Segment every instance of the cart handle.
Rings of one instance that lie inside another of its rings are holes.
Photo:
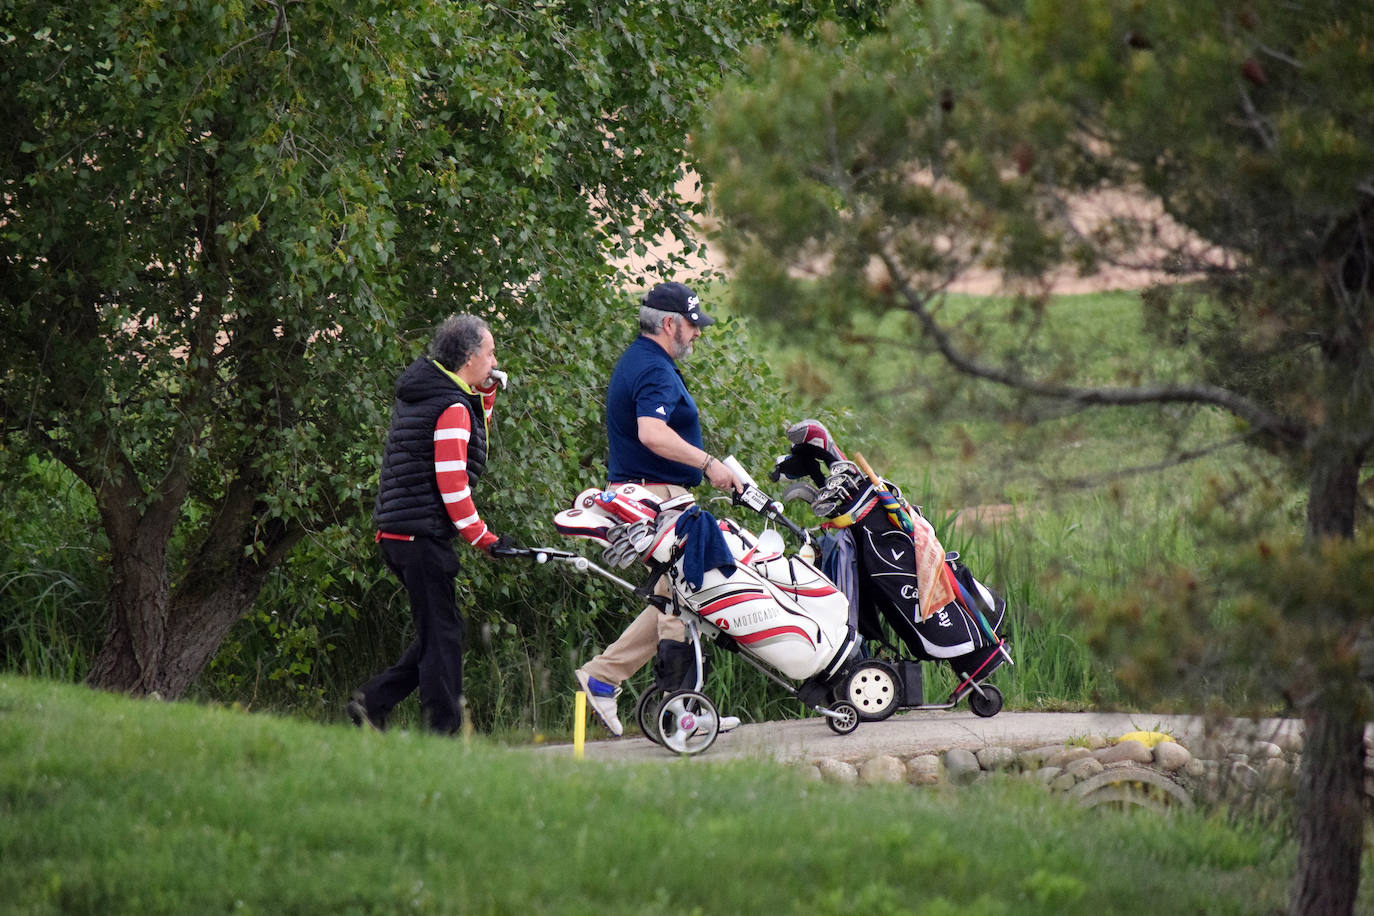
[[[491,552],[494,557],[505,558],[520,558],[531,559],[540,564],[555,560],[571,566],[580,572],[592,572],[632,592],[636,591],[636,587],[624,579],[610,572],[582,555],[569,551],[546,547],[519,547],[509,546],[497,547],[493,545]]]
[[[743,490],[734,494],[734,502],[752,509],[765,518],[785,528],[800,540],[803,545],[811,543],[811,536],[808,531],[785,516],[781,503],[775,500],[767,493],[752,483],[747,483]]]

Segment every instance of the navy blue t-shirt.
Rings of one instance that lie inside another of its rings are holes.
[[[703,447],[697,406],[688,391],[675,362],[659,344],[641,335],[626,350],[611,373],[606,400],[606,424],[609,447],[609,483],[637,480],[694,487],[702,482],[700,468],[659,457],[639,441],[637,421],[640,416],[661,419],[684,440],[699,448]]]

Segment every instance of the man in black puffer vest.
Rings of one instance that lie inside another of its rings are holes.
[[[490,557],[492,547],[503,542],[480,519],[471,494],[487,465],[488,427],[497,391],[506,378],[497,368],[492,334],[482,318],[459,314],[440,324],[425,356],[416,359],[399,377],[374,511],[376,537],[387,565],[407,589],[417,637],[396,663],[354,692],[346,708],[354,724],[383,729],[394,706],[418,688],[422,722],[427,729],[444,734],[454,734],[461,724],[462,658],[465,623],[456,603],[455,582],[460,563],[451,543],[455,533]]]

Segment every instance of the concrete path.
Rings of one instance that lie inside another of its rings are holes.
[[[705,751],[689,760],[698,761],[752,759],[791,763],[828,757],[853,762],[884,754],[906,757],[956,748],[978,749],[989,744],[1020,749],[1063,743],[1074,738],[1099,735],[1111,738],[1133,731],[1163,731],[1186,745],[1204,736],[1206,723],[1200,717],[1136,713],[1064,713],[1004,711],[991,718],[980,718],[963,707],[950,711],[903,711],[884,721],[863,723],[846,737],[834,734],[821,718],[747,724],[722,735]],[[599,738],[586,742],[583,759],[604,762],[662,762],[679,757],[637,734],[618,739]],[[1300,734],[1302,723],[1292,720],[1266,720],[1242,725],[1253,727],[1255,737],[1274,742],[1284,734]],[[572,744],[540,746],[539,753],[573,756]],[[589,739],[606,733],[596,725],[589,725]],[[1241,723],[1231,723],[1231,730],[1242,727]]]

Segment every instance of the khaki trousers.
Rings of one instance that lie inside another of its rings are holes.
[[[617,687],[657,655],[658,641],[663,640],[686,641],[685,626],[680,618],[660,611],[653,605],[645,607],[615,641],[581,667],[581,672]],[[688,493],[686,488],[674,485],[649,484],[644,487],[664,500]],[[668,580],[666,576],[659,581],[655,590],[656,595],[669,596]]]

